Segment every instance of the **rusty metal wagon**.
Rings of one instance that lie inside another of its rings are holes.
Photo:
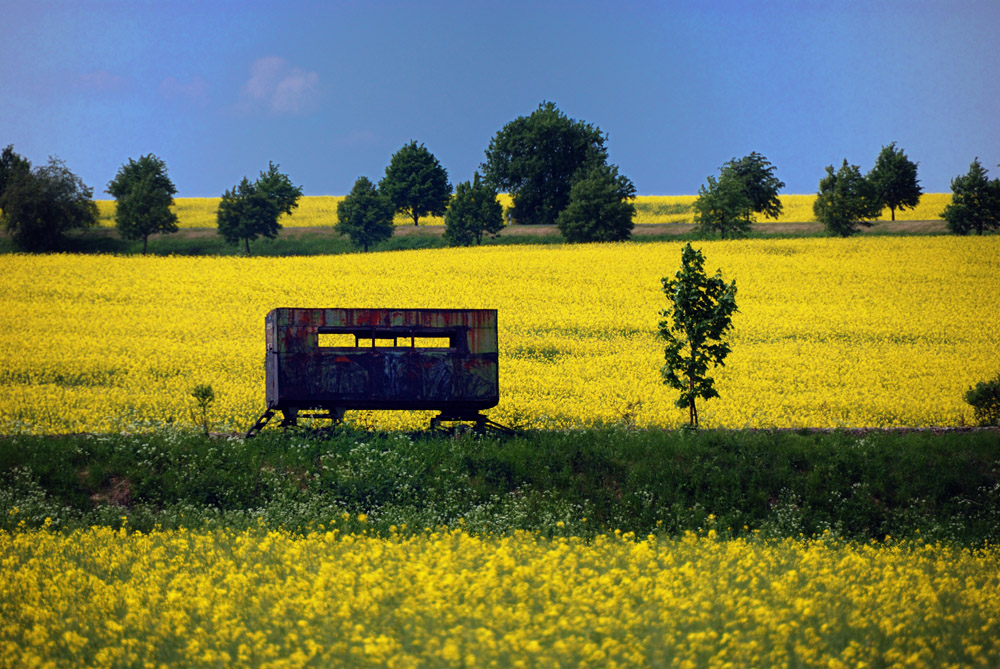
[[[479,413],[499,404],[497,311],[492,309],[402,309],[280,308],[270,311],[265,318],[266,358],[266,410],[246,435],[250,437],[259,432],[279,410],[282,414],[281,427],[295,426],[301,417],[324,418],[340,422],[347,410],[434,410],[440,413],[430,421],[433,430],[445,422],[474,422],[477,429],[510,431]]]

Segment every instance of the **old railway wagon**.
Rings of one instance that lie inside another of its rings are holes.
[[[346,410],[435,410],[441,413],[431,421],[434,428],[442,421],[476,421],[477,427],[496,426],[478,412],[499,404],[497,312],[491,309],[361,309],[339,308],[277,308],[268,313],[265,319],[266,347],[266,412],[248,432],[250,437],[268,423],[275,411],[282,411],[282,426],[294,425],[301,415],[341,420]]]

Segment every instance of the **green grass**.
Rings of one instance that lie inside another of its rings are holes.
[[[428,434],[380,434],[341,428],[330,431],[266,431],[252,441],[172,431],[141,435],[16,436],[0,439],[0,527],[41,527],[47,517],[62,528],[121,523],[123,515],[134,528],[267,525],[302,530],[344,513],[368,515],[375,532],[403,523],[412,528],[463,525],[471,531],[504,533],[517,529],[584,536],[611,530],[678,533],[712,527],[725,535],[810,536],[827,531],[852,540],[882,540],[886,535],[951,540],[971,544],[1000,541],[1000,431],[945,432],[635,431],[621,429],[569,432],[534,432],[502,439],[464,435],[457,439]]]

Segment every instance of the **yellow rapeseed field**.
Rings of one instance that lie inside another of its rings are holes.
[[[693,223],[692,203],[697,199],[695,195],[676,195],[672,196],[638,196],[635,200],[636,211],[635,224],[672,223]],[[285,227],[332,227],[337,223],[336,209],[343,196],[305,196],[299,200],[299,206],[291,216],[282,216],[279,220]],[[175,198],[175,207],[180,228],[215,228],[219,198]],[[771,222],[812,222],[816,220],[812,208],[816,194],[800,195],[779,195],[783,205],[783,213],[778,220],[760,218],[757,223],[763,225]],[[941,212],[951,201],[951,193],[929,193],[923,195],[917,208],[897,212],[895,220],[941,220]],[[97,201],[100,226],[114,227],[115,202],[111,200]],[[419,225],[444,225],[443,217],[422,217]],[[412,220],[406,214],[396,214],[395,225],[412,225]],[[498,196],[505,210],[511,206],[511,197],[505,193]],[[890,221],[890,213],[887,208],[879,220]]]
[[[678,538],[602,535],[588,541],[520,533],[505,537],[479,536],[448,530],[401,532],[387,538],[340,533],[331,525],[302,537],[281,531],[159,531],[147,535],[97,527],[64,535],[45,531],[0,532],[0,666],[240,666],[285,667],[315,666],[688,667],[822,667],[903,666],[936,668],[1000,665],[1000,554],[995,547],[971,549],[909,542],[885,546],[845,544],[832,540],[719,540],[710,532]]]
[[[24,432],[59,433],[120,431],[191,422],[193,386],[210,383],[217,398],[210,417],[216,429],[245,430],[264,409],[264,316],[274,307],[495,308],[499,310],[501,404],[488,413],[497,422],[525,427],[567,428],[617,423],[633,413],[638,426],[678,426],[687,418],[658,374],[664,357],[656,329],[666,303],[659,280],[679,267],[681,243],[663,243],[469,248],[290,258],[7,255],[0,257],[5,289],[0,297],[0,434]],[[962,395],[969,386],[1000,373],[1000,313],[995,300],[1000,278],[1000,237],[891,237],[754,240],[698,243],[710,273],[721,267],[725,280],[736,280],[738,306],[727,366],[716,374],[721,397],[699,405],[702,423],[708,427],[955,426],[973,420]],[[380,428],[424,427],[428,414],[386,411],[370,417]]]

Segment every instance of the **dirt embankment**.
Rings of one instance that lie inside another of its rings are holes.
[[[859,234],[923,234],[946,233],[948,228],[943,220],[926,220],[922,221],[888,221],[876,223],[872,228],[863,228]],[[826,234],[822,224],[814,222],[786,223],[768,223],[756,224],[753,229],[756,234],[767,236],[822,236]],[[684,223],[638,224],[632,230],[633,236],[652,236],[679,235],[692,231],[692,225]],[[559,236],[559,231],[555,226],[515,225],[504,228],[502,235],[510,237],[526,237],[552,235]],[[444,226],[408,226],[396,226],[394,234],[398,236],[420,235],[443,236]],[[333,228],[325,227],[282,227],[282,236],[304,236],[334,234]],[[180,230],[177,234],[193,237],[215,236],[219,233],[213,228],[189,228]]]

